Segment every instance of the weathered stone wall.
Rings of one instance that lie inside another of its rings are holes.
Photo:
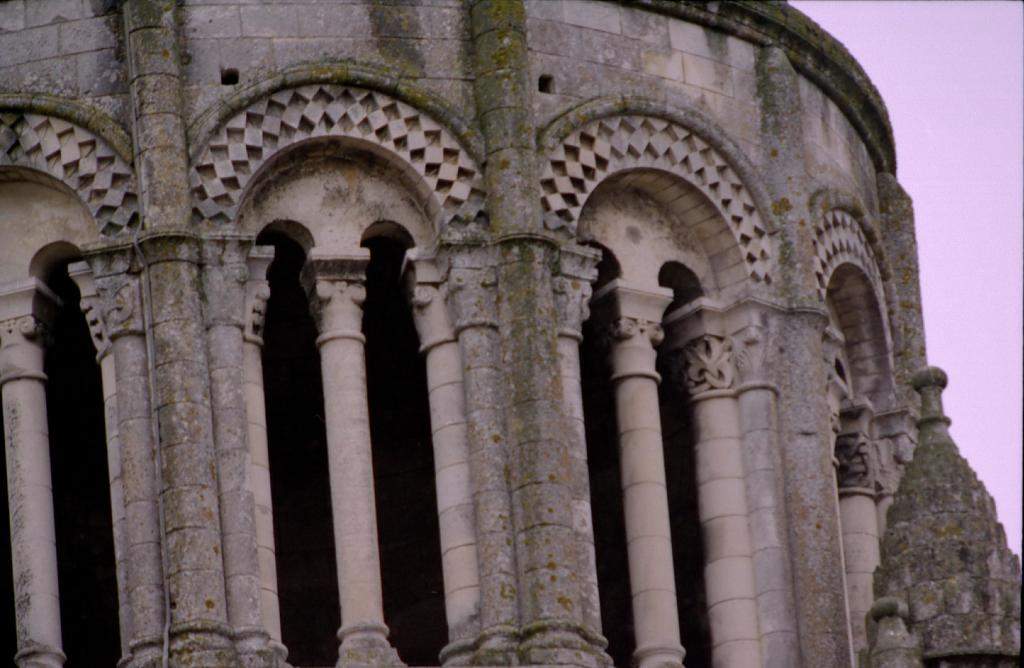
[[[161,650],[165,605],[172,665],[273,665],[284,655],[278,614],[253,601],[275,599],[272,529],[250,527],[269,491],[250,488],[253,472],[266,482],[266,444],[254,453],[238,412],[244,377],[247,403],[262,402],[254,329],[269,288],[244,260],[257,235],[268,229],[292,238],[310,254],[304,278],[317,311],[334,448],[356,448],[363,474],[370,445],[359,403],[361,377],[331,371],[360,365],[364,240],[377,234],[408,243],[415,307],[431,306],[431,329],[446,332],[427,369],[463,392],[462,401],[430,409],[466,428],[443,437],[468,477],[453,501],[462,519],[440,538],[469,556],[447,561],[449,644],[440,654],[446,663],[605,665],[599,617],[576,356],[599,253],[576,244],[597,242],[622,271],[599,294],[604,307],[587,328],[614,330],[621,439],[658,423],[657,381],[674,383],[696,403],[701,524],[705,534],[711,651],[722,665],[841,665],[851,658],[849,622],[839,514],[833,428],[875,444],[836,464],[845,476],[864,451],[881,453],[857,483],[864,535],[879,536],[899,473],[913,447],[915,402],[905,382],[924,358],[911,207],[896,181],[891,129],[879,94],[843,47],[785,3],[677,3],[667,0],[287,0],[0,0],[0,305],[19,318],[37,316],[24,297],[55,264],[83,254],[102,283],[92,317],[113,323],[128,311],[133,326],[119,331],[118,379],[130,367],[135,397],[105,387],[142,427],[121,435],[127,496],[140,501],[126,545],[146,545],[147,563],[128,557],[125,588],[136,617],[124,650],[126,666],[149,666]],[[372,506],[374,492],[339,483],[354,470],[332,458],[335,531],[357,531],[359,544],[339,539],[339,552],[359,552],[363,570],[339,562],[341,663],[392,662],[374,568],[375,522],[343,516],[345,508]],[[674,597],[632,591],[640,666],[680,662],[679,624],[663,624]],[[629,496],[627,532],[667,539],[667,520],[650,535],[642,524],[662,511],[661,491]],[[650,581],[671,593],[671,549],[649,541]],[[840,423],[868,398],[875,416],[855,434]],[[832,289],[839,267],[854,267],[864,279],[855,292]],[[829,404],[840,361],[850,363],[847,394]],[[671,352],[682,353],[680,377],[661,379],[657,372]],[[692,284],[674,285],[675,263],[692,274]],[[34,626],[54,657],[60,639]],[[239,337],[248,345],[245,374],[237,366]],[[832,332],[825,299],[841,302]],[[663,467],[644,480],[665,488]],[[645,401],[634,400],[627,387],[642,387]],[[655,459],[623,459],[643,468]]]

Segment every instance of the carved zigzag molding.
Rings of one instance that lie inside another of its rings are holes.
[[[579,217],[587,198],[604,178],[619,171],[638,168],[657,169],[675,174],[696,187],[710,199],[726,220],[738,243],[750,277],[757,282],[770,282],[771,244],[764,224],[749,192],[722,154],[694,133],[679,125],[659,118],[646,116],[614,116],[594,121],[573,132],[549,156],[542,179],[542,204],[547,226],[552,229],[566,227],[575,232]]]
[[[471,217],[482,207],[482,184],[479,168],[450,132],[434,120],[413,107],[379,92],[347,86],[314,84],[277,91],[233,116],[218,130],[195,162],[190,176],[194,218],[221,224],[234,221],[241,198],[249,181],[274,154],[305,140],[322,137],[348,138],[398,156],[408,166],[407,171],[422,184],[446,223],[458,214]]]
[[[106,142],[88,130],[59,118],[29,113],[3,112],[0,116],[0,166],[14,166],[32,169],[51,175],[64,183],[77,193],[92,214],[102,235],[113,236],[127,228],[135,227],[138,223],[138,196],[132,167],[118,156]]]
[[[829,279],[834,271],[839,265],[848,262],[860,268],[867,276],[876,295],[881,295],[882,279],[874,255],[858,222],[854,216],[842,209],[833,209],[824,214],[818,221],[814,231],[813,244],[815,252],[815,274],[818,285],[819,297],[825,302]]]

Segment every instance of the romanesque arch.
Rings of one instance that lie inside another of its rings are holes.
[[[341,137],[361,143],[369,150],[400,161],[405,171],[416,177],[417,186],[428,202],[430,212],[444,223],[461,214],[471,218],[482,205],[482,188],[480,169],[470,155],[446,128],[419,110],[384,93],[357,87],[331,84],[311,84],[279,90],[254,102],[225,121],[209,140],[193,163],[190,180],[193,196],[193,216],[195,220],[222,224],[234,221],[246,187],[276,153],[307,140],[322,137]]]
[[[139,225],[137,188],[132,167],[105,140],[89,130],[65,119],[31,112],[10,110],[0,112],[0,167],[9,166],[28,168],[52,176],[73,190],[90,211],[102,236],[113,236],[126,229]]]
[[[567,227],[574,231],[585,203],[598,185],[610,176],[626,170],[643,168],[659,170],[678,176],[698,189],[713,203],[728,224],[741,250],[749,277],[756,282],[770,283],[772,258],[770,231],[746,185],[724,154],[698,134],[677,122],[652,115],[628,114],[597,118],[572,131],[549,152],[541,180],[543,210],[549,228]]]

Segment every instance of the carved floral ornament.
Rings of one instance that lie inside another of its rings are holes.
[[[482,208],[483,188],[480,169],[451,133],[433,119],[416,109],[381,92],[341,85],[313,84],[278,91],[252,104],[226,121],[213,136],[195,162],[190,175],[194,220],[224,224],[234,221],[246,184],[275,153],[308,139],[323,137],[349,138],[373,146],[399,157],[430,194],[446,223],[458,215],[470,220]]]
[[[732,388],[734,378],[734,372],[732,356],[732,344],[730,339],[712,335],[704,335],[689,342],[682,350],[682,379],[691,396],[713,390],[723,390]]]
[[[719,151],[691,131],[675,123],[651,116],[614,116],[594,121],[573,132],[550,154],[541,179],[543,208],[546,224],[550,229],[567,228],[574,233],[584,204],[597,185],[610,175],[627,169],[644,168],[660,169],[679,176],[696,187],[712,201],[727,222],[739,246],[750,277],[757,282],[770,282],[771,245],[767,230],[748,191],[735,171]]]
[[[77,193],[92,215],[102,235],[113,236],[124,230],[138,225],[138,200],[133,168],[117,155],[105,141],[90,131],[62,119],[38,114],[15,112],[0,112],[0,167],[7,166],[25,167],[48,174],[61,181]]]

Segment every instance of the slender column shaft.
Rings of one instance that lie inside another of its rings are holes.
[[[442,564],[444,578],[446,619],[449,631],[449,644],[442,652],[442,662],[454,665],[470,660],[480,607],[479,563],[471,483],[463,374],[460,352],[444,301],[443,290],[435,283],[420,282],[412,285],[411,298],[415,323],[425,356],[432,431]],[[431,274],[425,278],[435,278],[437,269],[432,262],[417,261],[416,276]]]
[[[474,662],[483,665],[506,665],[515,660],[518,624],[516,565],[513,541],[511,501],[506,476],[510,466],[503,421],[503,374],[499,357],[500,342],[497,329],[493,270],[488,268],[489,256],[478,258],[471,251],[454,254],[448,282],[449,304],[463,363],[469,463],[476,530],[480,592],[479,634]]]
[[[263,627],[270,636],[270,644],[282,662],[287,658],[287,651],[282,642],[280,611],[277,583],[276,560],[264,386],[261,354],[263,342],[262,336],[267,300],[271,294],[265,276],[273,257],[273,249],[269,247],[258,247],[251,250],[248,257],[248,281],[246,285],[245,326],[243,341],[243,375],[247,441],[249,456],[249,488],[253,498],[259,581],[259,606]]]
[[[656,370],[656,347],[664,337],[660,324],[661,315],[671,299],[671,291],[643,292],[628,288],[619,281],[614,281],[595,295],[595,302],[613,299],[616,318],[612,330],[611,366],[619,434],[619,450],[632,604],[636,641],[634,664],[640,668],[659,666],[681,666],[685,653],[681,645],[676,594],[658,391],[660,377]]]
[[[785,530],[786,521],[782,485],[781,459],[778,446],[775,413],[775,392],[764,384],[750,383],[738,387],[738,402],[743,427],[742,446],[753,557],[761,647],[765,665],[797,665],[799,661],[799,645],[792,591],[788,545]]]
[[[203,281],[207,323],[206,335],[210,373],[210,391],[213,434],[217,466],[217,480],[228,622],[232,629],[236,647],[245,666],[264,666],[272,663],[269,635],[263,624],[260,602],[261,588],[254,501],[249,477],[251,470],[244,386],[244,352],[243,329],[245,325],[246,284],[248,277],[246,258],[250,248],[250,239],[235,237],[206,238],[204,245]]]
[[[327,262],[311,259],[306,268],[304,279],[315,283],[314,308],[320,331],[317,341],[322,369],[329,473],[341,616],[339,666],[366,663],[399,664],[397,655],[387,642],[388,630],[384,622],[365,366],[364,338],[361,328],[365,289],[361,281],[365,271],[365,259],[353,260],[343,273],[349,280],[322,278],[331,271],[322,265]]]
[[[839,504],[851,628],[855,651],[865,650],[868,646],[866,624],[866,619],[874,599],[873,582],[875,570],[880,562],[880,553],[876,505],[872,494],[866,490],[853,490],[839,489]]]
[[[705,558],[705,583],[715,666],[760,666],[759,636],[751,538],[749,533],[742,445],[737,402],[731,392],[722,396],[713,390],[692,397],[694,417],[697,432],[696,459],[699,509],[704,538]]]
[[[18,649],[14,663],[23,668],[61,667],[65,660],[62,649],[56,549],[45,388],[46,377],[43,372],[44,352],[41,339],[43,324],[31,314],[0,322],[0,389],[3,405],[13,573]]]

